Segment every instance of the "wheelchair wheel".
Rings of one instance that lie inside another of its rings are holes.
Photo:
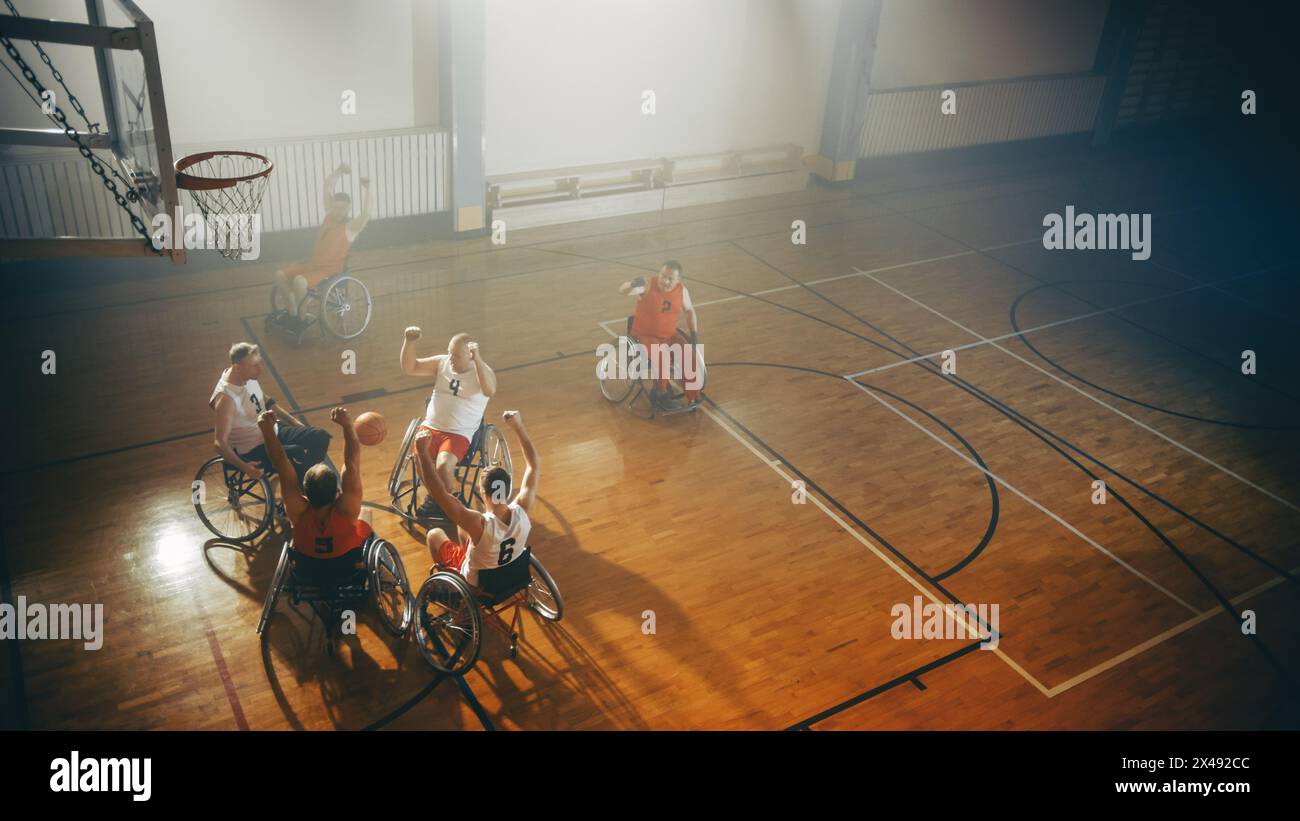
[[[530,553],[530,582],[527,591],[527,606],[545,620],[558,622],[562,619],[564,604],[556,584],[539,560]]]
[[[430,576],[423,584],[417,597],[414,618],[415,637],[422,656],[435,670],[448,675],[460,676],[467,672],[476,662],[480,650],[482,635],[482,618],[478,603],[468,585],[458,574],[448,571],[439,571]]]
[[[291,546],[287,541],[283,547],[262,611],[257,630],[258,635],[264,635],[267,626],[273,614],[281,591],[286,582],[292,560],[290,556]]]
[[[390,475],[388,487],[390,496],[395,500],[402,489],[403,478],[411,457],[413,442],[420,423],[420,419],[412,419],[407,429]]]
[[[482,448],[482,459],[484,467],[502,466],[513,476],[512,460],[507,440],[501,430],[492,424],[485,426]]]
[[[324,328],[332,335],[341,340],[352,339],[364,332],[370,320],[372,303],[368,289],[361,281],[350,276],[339,276],[330,283],[321,300],[321,313],[320,320]]]
[[[222,539],[234,542],[250,542],[264,533],[271,524],[275,511],[273,489],[268,476],[264,473],[259,479],[252,479],[242,472],[229,466],[222,457],[216,456],[204,463],[195,476],[197,496],[194,506],[200,519],[211,532]]]
[[[379,538],[372,549],[369,569],[374,597],[384,626],[396,637],[405,636],[411,622],[412,604],[408,580],[401,557],[390,543]]]
[[[637,384],[637,380],[631,379],[620,379],[613,375],[609,375],[605,373],[607,366],[613,364],[603,357],[597,364],[597,375],[601,392],[605,399],[614,404],[619,404],[626,400]]]

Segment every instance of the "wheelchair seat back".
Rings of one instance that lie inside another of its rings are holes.
[[[359,547],[340,557],[321,559],[294,552],[293,581],[306,592],[318,592],[322,595],[331,596],[353,592],[360,594],[365,589],[367,564],[365,547]]]
[[[528,586],[531,580],[530,563],[531,547],[526,547],[524,551],[508,564],[502,567],[480,570],[478,574],[478,586],[486,594],[484,603],[490,606],[505,601]]]

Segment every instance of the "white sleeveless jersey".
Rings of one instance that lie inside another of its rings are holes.
[[[472,585],[478,585],[478,572],[506,566],[521,555],[526,547],[531,528],[531,522],[526,512],[516,503],[512,503],[507,507],[511,512],[511,520],[509,525],[504,524],[491,513],[484,513],[485,522],[481,542],[469,544],[460,572]]]
[[[443,356],[440,360],[434,388],[427,406],[424,424],[439,431],[456,434],[472,440],[482,420],[489,399],[481,390],[476,369],[472,367],[464,374],[456,373],[452,368],[450,356]]]
[[[249,379],[242,387],[225,381],[229,371],[225,371],[214,388],[209,401],[209,406],[214,408],[217,397],[223,392],[234,401],[235,411],[228,440],[230,445],[237,453],[244,454],[262,444],[263,440],[261,432],[257,425],[257,418],[266,408],[265,403],[266,397],[257,380]]]

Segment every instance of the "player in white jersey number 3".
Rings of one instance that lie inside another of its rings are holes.
[[[480,571],[504,567],[522,555],[527,545],[531,528],[530,513],[537,494],[540,467],[538,454],[517,411],[506,411],[502,416],[503,424],[516,432],[527,464],[517,494],[511,499],[511,475],[503,467],[497,466],[481,473],[479,489],[489,511],[482,513],[466,507],[448,491],[435,471],[429,446],[435,434],[422,428],[416,438],[417,465],[423,482],[458,528],[457,539],[452,539],[441,527],[428,530],[426,541],[437,567],[456,570],[472,585],[478,586]]]
[[[458,333],[449,340],[447,353],[426,357],[417,357],[415,343],[423,334],[418,326],[406,328],[400,356],[403,373],[413,376],[435,376],[435,383],[420,430],[432,434],[423,440],[438,473],[447,489],[455,488],[455,467],[466,456],[471,442],[483,419],[487,404],[497,387],[496,375],[483,359],[477,344],[465,333]],[[447,518],[431,494],[416,512],[422,518]]]

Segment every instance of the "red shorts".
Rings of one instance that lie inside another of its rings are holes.
[[[455,570],[459,572],[466,555],[466,548],[455,541],[446,540],[438,548],[436,554],[436,560],[439,565]]]
[[[442,452],[451,452],[456,456],[457,462],[463,461],[468,452],[471,443],[465,436],[439,431],[427,425],[422,424],[419,429],[429,431],[434,435],[430,444],[429,455],[436,460],[436,454]]]

